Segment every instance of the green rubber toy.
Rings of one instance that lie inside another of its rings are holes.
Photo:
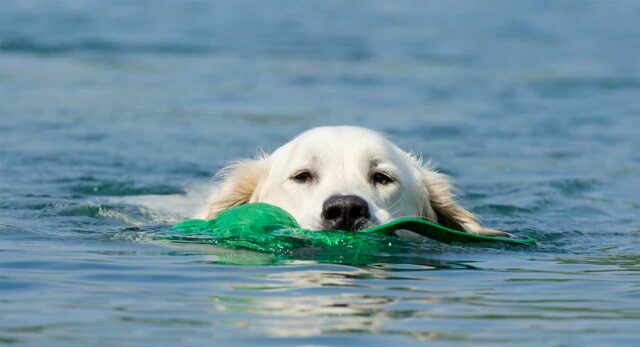
[[[323,230],[317,231],[302,229],[294,218],[281,208],[263,203],[250,203],[231,208],[220,213],[214,220],[186,220],[175,225],[171,229],[175,234],[164,239],[174,241],[211,243],[222,247],[236,249],[246,249],[261,252],[284,255],[292,254],[296,250],[307,248],[313,249],[342,247],[354,251],[365,250],[391,251],[396,247],[400,247],[399,239],[394,231],[401,230],[408,230],[428,238],[445,243],[498,243],[516,245],[533,245],[537,241],[530,237],[502,237],[481,235],[450,229],[425,219],[404,217],[366,229],[354,231]]]

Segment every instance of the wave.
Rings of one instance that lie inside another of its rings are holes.
[[[39,42],[31,39],[23,38],[11,38],[0,41],[0,52],[28,53],[39,54],[56,54],[80,52],[111,53],[120,53],[155,54],[159,53],[188,55],[203,54],[214,52],[214,48],[205,45],[170,43],[131,43],[123,44],[101,39],[88,39],[77,42],[61,43],[53,43]]]

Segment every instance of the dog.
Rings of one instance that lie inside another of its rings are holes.
[[[482,227],[475,216],[456,202],[452,189],[452,181],[448,176],[435,170],[429,162],[423,163],[421,158],[402,150],[378,132],[356,126],[314,127],[301,134],[269,155],[264,154],[255,159],[237,161],[222,169],[216,176],[220,182],[199,217],[209,219],[214,218],[222,211],[245,203],[262,202],[278,206],[291,214],[302,228],[313,230],[339,230],[350,231],[362,229],[385,223],[400,217],[422,217],[449,228],[482,235],[505,236],[510,234]]]

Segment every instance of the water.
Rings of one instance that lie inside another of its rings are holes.
[[[0,344],[41,346],[312,345],[384,346],[438,344],[637,345],[640,340],[640,97],[640,7],[638,2],[265,2],[174,2],[14,1],[0,0]],[[465,206],[478,213],[489,227],[536,236],[541,242],[535,249],[426,245],[412,254],[366,259],[272,259],[265,255],[229,251],[206,246],[155,242],[152,237],[198,208],[212,173],[229,160],[271,150],[306,128],[326,124],[354,124],[382,130],[400,145],[430,157],[458,181]]]

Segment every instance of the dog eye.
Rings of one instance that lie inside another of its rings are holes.
[[[373,174],[372,179],[374,183],[384,185],[394,182],[394,179],[389,176],[385,174],[380,172],[377,172]]]
[[[312,174],[308,171],[302,171],[298,173],[291,177],[291,179],[299,183],[306,183],[312,180]]]

